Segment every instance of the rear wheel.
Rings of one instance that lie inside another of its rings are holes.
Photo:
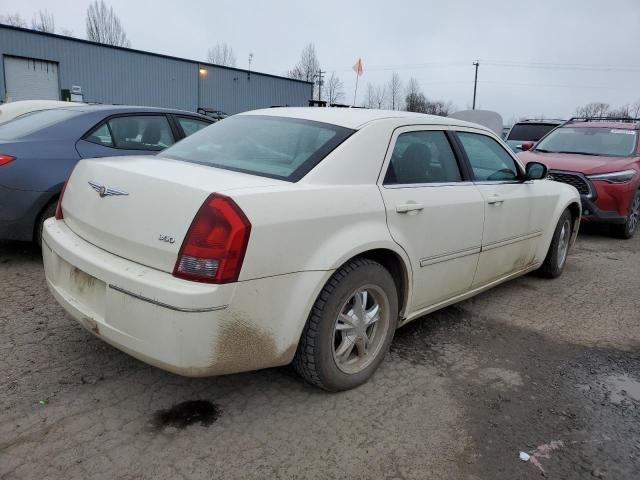
[[[629,239],[633,237],[638,227],[640,220],[640,191],[636,191],[631,203],[629,213],[626,222],[623,224],[612,226],[612,232],[616,237],[624,239]]]
[[[561,216],[556,227],[547,255],[541,267],[535,272],[540,276],[547,278],[555,278],[561,275],[565,266],[572,234],[572,216],[570,210],[565,210]]]
[[[43,211],[38,219],[38,222],[36,226],[35,236],[34,240],[38,247],[42,248],[42,243],[43,225],[45,220],[55,215],[57,203],[58,202],[54,201],[49,204]]]
[[[367,259],[354,259],[338,269],[326,284],[315,303],[303,332],[293,363],[294,368],[309,383],[330,391],[338,391],[353,388],[366,382],[375,372],[388,350],[397,326],[398,310],[397,290],[392,276],[382,265]]]

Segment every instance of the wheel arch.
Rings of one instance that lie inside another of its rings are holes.
[[[48,196],[48,197],[42,204],[42,205],[37,212],[32,228],[32,241],[37,241],[38,237],[38,230],[41,219],[45,212],[52,204],[56,204],[58,200],[61,193],[61,187],[60,189]]]

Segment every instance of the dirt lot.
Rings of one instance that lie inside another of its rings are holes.
[[[640,475],[640,238],[625,242],[594,232],[581,235],[562,278],[551,281],[527,276],[409,325],[398,332],[390,354],[372,381],[357,390],[331,395],[303,384],[288,368],[206,379],[186,379],[149,367],[104,344],[76,325],[55,302],[46,289],[38,250],[19,243],[0,243],[0,479],[241,478],[527,479],[545,477],[632,479]],[[518,459],[521,450],[532,456],[527,463]]]

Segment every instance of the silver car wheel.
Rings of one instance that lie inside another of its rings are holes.
[[[562,226],[558,243],[558,250],[557,255],[558,267],[562,268],[566,260],[568,252],[571,234],[571,223],[569,219],[566,219]]]
[[[338,369],[347,374],[356,374],[368,367],[378,355],[383,347],[390,323],[388,299],[384,291],[375,285],[367,285],[357,289],[346,301],[334,323],[333,332],[333,357]]]

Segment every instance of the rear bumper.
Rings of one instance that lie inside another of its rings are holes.
[[[127,260],[95,247],[76,235],[61,221],[50,219],[45,224],[43,239],[43,257],[47,283],[53,295],[69,314],[90,332],[119,349],[149,364],[184,376],[206,376],[239,372],[287,364],[292,360],[303,326],[326,272],[302,272],[223,285],[214,285],[185,281],[169,274]]]

